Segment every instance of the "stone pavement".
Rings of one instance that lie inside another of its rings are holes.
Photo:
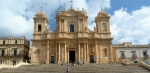
[[[131,66],[125,66],[121,64],[84,64],[82,67],[77,65],[75,66],[70,66],[70,72],[68,73],[150,73],[150,71],[143,68],[137,65]],[[0,73],[66,73],[66,66],[68,65],[64,65],[62,66],[58,64],[50,64],[48,65],[38,65],[22,66],[21,67],[14,69],[0,69]]]

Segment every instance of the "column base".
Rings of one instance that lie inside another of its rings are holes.
[[[89,64],[89,61],[85,60],[84,63],[85,64]]]
[[[99,63],[97,59],[95,62],[95,63]]]
[[[61,61],[57,61],[57,64],[61,64],[62,62]]]
[[[64,64],[68,64],[68,62],[67,61],[63,61]]]
[[[46,64],[49,64],[49,61],[46,61]]]
[[[109,61],[109,63],[113,64],[115,62],[113,61]]]

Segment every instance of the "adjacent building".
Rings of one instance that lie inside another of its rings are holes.
[[[142,61],[143,61],[148,64],[149,64],[150,60],[149,56],[150,54],[150,45],[149,44],[147,45],[134,45],[130,42],[124,42],[124,43],[116,45],[113,45],[114,53],[114,61],[117,62],[121,62],[123,60],[127,62],[128,63],[133,64],[138,63]]]
[[[18,38],[11,37],[5,38],[7,37],[3,38],[0,38],[0,64],[14,65],[20,62],[29,62],[30,57],[28,55],[29,51],[30,47],[29,49],[30,41],[29,40],[25,40],[27,39],[23,36],[22,36]]]
[[[70,9],[66,10],[59,10],[56,14],[56,18],[55,16],[56,22],[56,28],[54,31],[50,32],[50,28],[48,26],[49,20],[46,15],[42,10],[37,13],[33,19],[34,19],[34,27],[32,43],[31,56],[31,63],[34,64],[41,64],[60,63],[65,63],[81,61],[84,63],[106,63],[113,62],[112,43],[112,39],[114,38],[111,38],[110,25],[109,21],[110,17],[104,10],[100,9],[100,11],[95,18],[96,27],[95,25],[94,30],[95,31],[91,31],[88,27],[88,16],[86,10],[82,9],[83,10],[76,10],[71,7]]]

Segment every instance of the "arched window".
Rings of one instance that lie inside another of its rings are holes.
[[[102,51],[104,52],[104,56],[107,56],[107,48],[106,48]]]
[[[107,29],[107,27],[105,23],[102,24],[102,29],[106,31]]]
[[[71,24],[70,27],[70,32],[74,32],[74,25]]]
[[[41,31],[41,25],[38,25],[38,31]]]

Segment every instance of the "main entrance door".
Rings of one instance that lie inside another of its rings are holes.
[[[53,56],[51,56],[51,62],[49,63],[55,63],[55,57]]]
[[[90,63],[94,63],[94,55],[90,55]]]
[[[75,60],[75,51],[69,51],[69,62],[71,63],[72,61],[72,64]]]

